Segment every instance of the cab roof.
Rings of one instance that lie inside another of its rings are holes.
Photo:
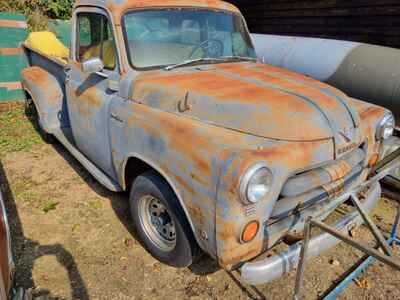
[[[108,9],[113,16],[117,22],[125,11],[133,9],[151,8],[158,7],[193,7],[225,10],[236,13],[241,13],[233,4],[228,3],[224,1],[216,0],[77,0],[74,7],[85,6],[90,6],[103,8]]]

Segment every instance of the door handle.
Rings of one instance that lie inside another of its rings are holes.
[[[124,123],[124,120],[117,115],[118,114],[112,113],[111,114],[111,118],[112,118],[118,122],[123,123]]]

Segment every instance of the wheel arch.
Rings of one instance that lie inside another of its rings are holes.
[[[144,172],[150,170],[153,170],[159,174],[168,184],[177,197],[179,204],[183,211],[198,245],[201,246],[201,242],[199,236],[191,219],[190,215],[184,202],[182,196],[174,182],[166,173],[162,168],[152,161],[136,153],[133,153],[128,155],[123,164],[121,180],[123,189],[127,191],[135,178]],[[136,162],[140,167],[131,174],[129,170],[135,165]]]

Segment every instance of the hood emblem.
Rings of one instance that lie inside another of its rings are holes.
[[[339,132],[342,137],[343,137],[346,142],[351,142],[354,136],[354,129],[352,128],[344,128],[343,130]]]

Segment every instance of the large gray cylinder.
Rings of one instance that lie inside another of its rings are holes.
[[[400,50],[392,48],[378,46],[352,42],[312,38],[251,34],[258,55],[265,63],[302,73],[338,88],[352,97],[383,106],[391,110],[397,116],[397,122],[400,122]]]

